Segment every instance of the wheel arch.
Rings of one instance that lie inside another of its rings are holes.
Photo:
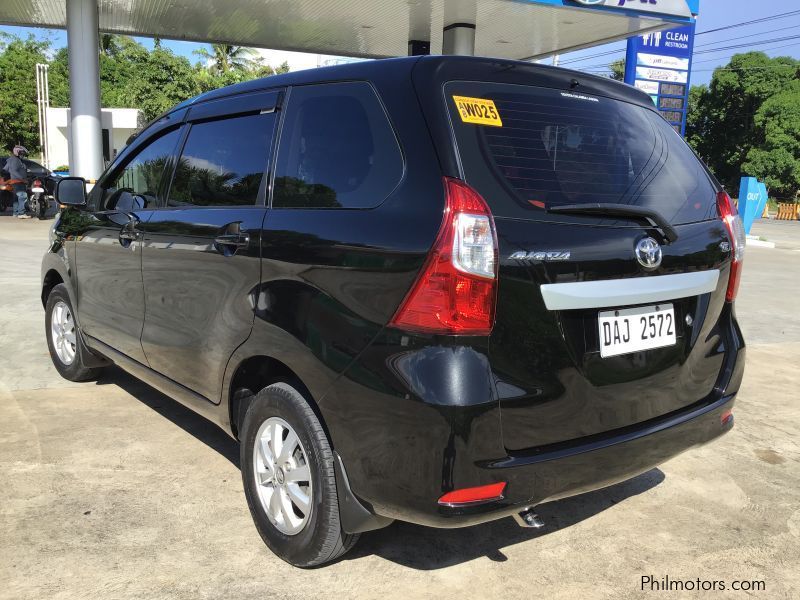
[[[264,355],[253,355],[239,362],[230,380],[228,407],[228,414],[230,431],[234,438],[239,439],[239,425],[244,417],[248,404],[260,390],[274,383],[282,382],[291,385],[302,395],[316,415],[327,436],[335,458],[334,463],[337,491],[343,530],[350,535],[382,528],[392,523],[393,519],[375,514],[371,507],[365,504],[353,493],[341,458],[337,452],[327,424],[318,405],[307,387],[296,373],[287,365],[278,359]]]
[[[239,426],[243,419],[249,403],[260,390],[274,383],[282,382],[293,386],[307,401],[321,423],[333,447],[333,441],[329,430],[318,405],[309,389],[298,375],[285,363],[273,357],[265,355],[254,355],[240,361],[236,367],[231,377],[228,392],[228,415],[231,433],[235,439],[239,439]]]
[[[50,293],[55,286],[64,283],[65,281],[61,274],[55,268],[51,268],[43,275],[42,282],[41,299],[43,307],[45,307]]]

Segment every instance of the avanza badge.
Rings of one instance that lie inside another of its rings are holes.
[[[501,127],[503,126],[502,122],[496,107],[492,100],[459,96],[452,96],[463,122]]]

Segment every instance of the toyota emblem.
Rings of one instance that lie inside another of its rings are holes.
[[[654,269],[660,266],[662,259],[662,251],[660,246],[656,240],[650,237],[642,238],[636,245],[635,250],[636,257],[639,263],[644,267],[648,269]]]

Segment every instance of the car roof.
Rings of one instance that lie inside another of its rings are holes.
[[[647,94],[631,86],[606,78],[577,71],[522,61],[481,57],[448,55],[422,56],[368,60],[327,67],[314,68],[267,77],[240,83],[210,91],[182,102],[165,114],[196,104],[239,94],[278,87],[349,80],[366,80],[378,83],[382,80],[409,77],[416,66],[426,83],[438,88],[444,81],[466,78],[470,80],[503,81],[569,89],[580,92],[594,93],[639,104],[652,109],[654,104]]]

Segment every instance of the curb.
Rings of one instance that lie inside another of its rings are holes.
[[[775,242],[763,241],[756,238],[752,238],[748,236],[746,240],[745,247],[754,247],[775,248],[776,246]]]

